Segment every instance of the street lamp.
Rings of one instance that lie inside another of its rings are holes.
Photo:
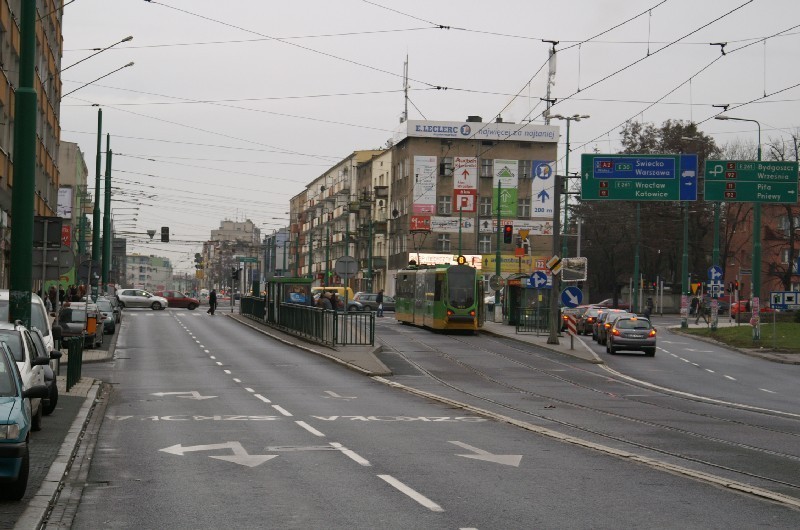
[[[85,87],[90,85],[111,75],[123,69],[134,65],[134,62],[129,62],[129,63],[110,72],[89,82],[84,84],[77,88],[67,93],[62,95],[61,98],[62,99]]]
[[[752,267],[752,286],[751,297],[754,301],[758,301],[760,297],[761,255],[761,202],[754,202],[753,207],[754,212],[753,221],[753,244]],[[762,159],[761,142],[761,125],[759,121],[752,119],[736,118],[720,114],[714,117],[718,120],[727,120],[751,122],[756,124],[758,128],[758,139],[757,156],[759,163]],[[754,312],[753,317],[755,324],[753,327],[753,340],[760,340],[759,316],[758,312]]]
[[[95,56],[117,45],[122,43],[131,41],[133,38],[133,36],[129,36],[105,48],[99,49],[95,48],[96,52],[68,66],[61,69],[61,73],[62,72]]]
[[[576,114],[569,116],[558,114],[551,117],[555,119],[567,121],[566,140],[565,171],[565,187],[568,187],[569,169],[570,141],[570,123],[573,121],[580,121],[591,117],[588,115],[582,115]],[[568,220],[568,205],[569,197],[568,193],[564,193],[564,218],[562,230],[565,232],[563,236],[566,236],[566,232]],[[562,242],[562,258],[567,257],[568,246],[566,237],[563,237]]]

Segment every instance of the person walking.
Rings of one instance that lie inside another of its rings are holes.
[[[49,298],[51,308],[50,311],[53,312],[57,311],[58,303],[58,293],[56,289],[55,285],[51,285],[48,291],[48,300]]]
[[[215,289],[212,289],[209,294],[208,299],[209,304],[209,308],[207,312],[213,316],[216,309],[217,303],[217,294]]]
[[[332,303],[330,297],[330,293],[324,292],[320,297],[318,303],[319,307],[325,310],[332,310],[333,308]]]
[[[376,297],[377,309],[377,315],[378,317],[382,317],[384,316],[383,311],[383,305],[384,297],[383,292],[385,292],[381,289],[378,293]]]
[[[695,324],[699,324],[699,321],[702,316],[704,321],[708,326],[709,322],[708,317],[706,313],[706,304],[704,299],[700,298],[699,297],[696,312],[697,314]]]

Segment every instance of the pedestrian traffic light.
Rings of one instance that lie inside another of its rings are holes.
[[[504,243],[509,244],[512,242],[513,234],[513,225],[507,224],[506,224],[503,231]]]
[[[169,242],[169,227],[163,226],[165,227],[161,227],[161,242]]]

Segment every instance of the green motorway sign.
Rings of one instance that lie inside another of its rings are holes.
[[[706,161],[705,170],[705,201],[776,203],[796,203],[798,199],[798,162],[772,162],[717,160]]]
[[[693,154],[674,155],[670,154],[641,155],[637,154],[583,154],[581,160],[581,200],[677,201],[694,201],[697,197],[697,156]]]
[[[253,257],[237,256],[236,259],[237,262],[250,263],[257,263],[259,258]]]

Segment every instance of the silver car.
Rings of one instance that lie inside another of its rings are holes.
[[[116,294],[122,308],[147,307],[157,310],[165,310],[168,306],[168,302],[166,298],[161,297],[140,289],[123,289]]]
[[[656,331],[649,320],[645,318],[633,316],[627,317],[617,318],[607,335],[606,349],[607,353],[614,354],[620,351],[642,351],[647,356],[654,357],[656,348]]]

